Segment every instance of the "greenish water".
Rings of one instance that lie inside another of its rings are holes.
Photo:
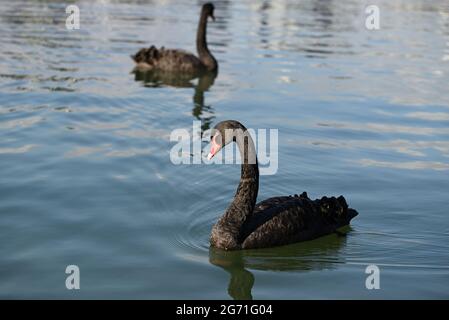
[[[200,81],[168,80],[149,83],[131,73],[133,65],[129,55],[150,44],[192,50],[201,2],[183,1],[77,1],[81,11],[81,30],[68,31],[65,27],[65,3],[54,1],[0,1],[0,250],[0,298],[212,298],[303,299],[449,298],[449,94],[449,6],[447,1],[374,1],[381,9],[381,30],[366,31],[364,9],[370,3],[362,1],[225,1],[216,3],[216,22],[208,25],[209,46],[220,64],[218,78]],[[211,227],[231,201],[241,173],[238,165],[173,165],[170,161],[170,131],[189,127],[199,118],[205,127],[226,119],[237,119],[250,128],[279,129],[279,166],[277,174],[261,177],[259,201],[271,196],[307,192],[312,197],[343,194],[359,213],[344,237],[333,235],[310,242],[266,250],[226,253],[209,249],[208,238]],[[81,290],[67,290],[65,285],[67,265],[78,265],[81,272]],[[380,290],[365,289],[365,267],[375,263],[380,269]]]

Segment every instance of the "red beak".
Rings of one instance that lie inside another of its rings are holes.
[[[216,143],[215,140],[215,136],[214,136],[210,143],[211,143],[211,148],[209,153],[207,157],[208,160],[212,159],[215,154],[221,149],[221,146]]]

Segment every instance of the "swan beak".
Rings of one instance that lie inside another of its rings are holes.
[[[221,145],[217,144],[215,140],[218,134],[216,133],[213,137],[212,139],[211,137],[211,143],[210,141],[211,146],[210,151],[207,157],[208,160],[211,160],[214,156],[221,148]]]
[[[212,147],[207,157],[208,160],[211,160],[220,149],[219,147]]]

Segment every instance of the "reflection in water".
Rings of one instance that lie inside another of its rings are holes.
[[[156,82],[138,83],[128,74],[133,65],[128,55],[151,42],[193,50],[199,10],[205,0],[164,0],[78,1],[82,14],[82,29],[69,31],[65,27],[65,5],[55,0],[0,1],[0,169],[0,233],[9,241],[2,246],[0,298],[45,298],[73,296],[60,284],[60,271],[73,259],[93,272],[92,290],[79,292],[79,298],[158,298],[163,297],[215,299],[228,292],[234,298],[292,298],[292,293],[311,298],[371,298],[373,293],[353,284],[352,264],[377,263],[387,266],[383,271],[393,289],[377,292],[380,298],[448,298],[449,224],[447,217],[449,178],[449,96],[446,89],[449,78],[449,9],[446,0],[374,1],[381,9],[381,30],[375,32],[365,29],[365,1],[306,0],[218,1],[216,7],[217,22],[209,24],[210,49],[221,62],[220,79],[207,94],[214,80],[156,76]],[[178,112],[183,109],[192,120],[192,116],[203,120],[205,129],[212,116],[250,121],[254,128],[278,128],[280,133],[279,156],[283,164],[277,175],[271,176],[261,191],[265,196],[289,192],[303,183],[312,194],[337,192],[348,195],[364,213],[354,226],[358,231],[354,239],[333,239],[261,251],[227,253],[211,252],[208,266],[198,264],[210,256],[204,242],[219,209],[229,204],[227,195],[234,191],[234,167],[174,166],[166,155],[171,128],[185,128],[187,119]],[[337,267],[340,286],[326,285],[328,273],[303,271]],[[197,290],[199,273],[204,283],[218,283],[217,271],[226,279],[218,288],[209,285]],[[170,235],[186,234],[182,248],[173,248]],[[141,87],[170,85],[171,80],[186,89],[147,89]],[[219,116],[215,100],[226,107]],[[194,262],[183,258],[193,252]],[[298,284],[292,288],[280,287],[287,283]],[[142,282],[151,272],[151,281]]]
[[[180,88],[194,88],[193,103],[192,115],[202,123],[201,128],[202,132],[210,128],[210,124],[214,121],[213,108],[209,105],[205,105],[204,98],[204,92],[208,91],[213,85],[218,72],[211,72],[203,73],[198,76],[198,81],[196,85],[191,82],[196,79],[197,76],[155,70],[145,71],[134,70],[135,77],[135,81],[140,81],[144,82],[145,87],[154,88],[165,86]]]
[[[344,263],[344,255],[340,254],[346,243],[346,236],[339,234],[334,234],[314,240],[296,244],[274,248],[242,251],[225,251],[211,247],[209,251],[209,262],[226,270],[231,276],[228,287],[228,294],[234,299],[252,299],[252,290],[255,280],[254,275],[246,269],[251,269],[267,271],[313,271],[335,268],[337,264]],[[345,233],[350,231],[352,227],[348,226],[342,229]]]

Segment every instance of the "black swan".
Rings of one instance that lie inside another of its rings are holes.
[[[187,51],[175,49],[166,49],[163,47],[159,49],[153,46],[139,50],[135,55],[131,56],[137,64],[136,69],[141,70],[163,70],[173,72],[195,73],[207,71],[216,71],[218,67],[217,61],[209,51],[206,40],[206,30],[208,16],[215,20],[214,13],[214,6],[210,3],[205,3],[202,8],[197,33],[196,45],[197,47],[198,57]]]
[[[236,142],[241,156],[241,178],[233,201],[223,215],[213,227],[210,238],[211,246],[226,250],[250,249],[263,248],[283,245],[317,238],[324,235],[336,232],[340,228],[349,224],[350,220],[358,214],[356,210],[349,208],[343,196],[337,197],[325,197],[315,200],[310,200],[304,191],[301,195],[273,197],[256,204],[259,185],[259,171],[254,143],[246,128],[239,121],[229,120],[218,123],[211,132],[211,149],[208,157],[209,161],[214,155],[226,145],[232,142]]]

